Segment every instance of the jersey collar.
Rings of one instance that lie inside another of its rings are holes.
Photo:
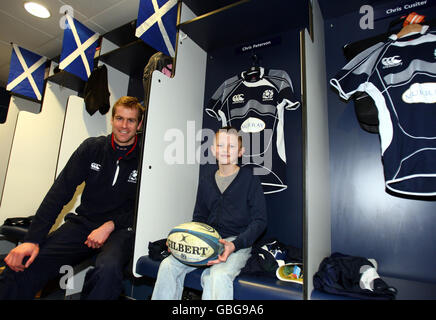
[[[245,71],[241,72],[240,76],[244,81],[249,82],[253,82],[251,81],[250,80],[250,70]],[[259,80],[263,78],[264,77],[265,69],[263,67],[259,67],[259,75],[256,75],[256,78]]]

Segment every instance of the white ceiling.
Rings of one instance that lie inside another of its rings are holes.
[[[82,23],[92,30],[101,34],[101,35],[137,18],[139,4],[139,0],[33,0],[45,5],[51,11],[51,17],[47,19],[43,19],[32,16],[26,12],[23,5],[26,0],[0,0],[0,86],[5,87],[8,79],[10,58],[11,54],[11,42],[31,51],[51,59],[61,54],[63,31],[60,21],[64,14],[60,12],[61,7],[68,5],[73,8],[73,17]]]

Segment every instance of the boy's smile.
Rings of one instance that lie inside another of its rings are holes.
[[[242,156],[243,148],[239,145],[238,136],[234,134],[222,131],[217,134],[216,137],[215,143],[212,148],[212,152],[217,159],[219,165],[237,165],[238,157]]]

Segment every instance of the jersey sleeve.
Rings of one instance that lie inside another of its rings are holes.
[[[214,93],[208,102],[207,107],[206,105],[205,111],[208,115],[218,120],[220,120],[220,115],[219,117],[218,111],[221,110],[222,106],[221,98],[222,98],[224,86],[225,86],[225,83],[222,83]]]
[[[296,110],[300,106],[300,102],[298,100],[295,96],[294,90],[291,78],[286,71],[282,70],[269,70],[268,77],[273,84],[277,87],[278,95],[277,101],[279,105],[283,106],[287,110]]]
[[[347,100],[358,91],[365,92],[365,85],[369,80],[379,60],[380,55],[384,46],[377,44],[362,52],[355,57],[340,70],[330,81],[331,85],[338,90],[340,97]]]
[[[220,86],[219,86],[210,99],[204,111],[210,116],[214,118],[218,121],[221,121],[223,127],[227,125],[227,120],[225,112],[223,110],[227,101],[230,97],[233,91],[241,81],[238,76],[234,76],[224,81]]]

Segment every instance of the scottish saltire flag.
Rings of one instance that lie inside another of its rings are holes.
[[[67,21],[63,37],[63,42],[59,68],[76,75],[87,82],[94,65],[94,57],[98,43],[99,34],[94,32],[69,15],[66,15]]]
[[[157,50],[174,58],[175,53],[177,14],[178,9],[177,0],[141,0],[140,2],[138,14],[136,31],[135,35]]]
[[[6,90],[34,99],[41,101],[44,85],[45,65],[47,58],[39,55],[13,44],[12,49],[8,82]]]

